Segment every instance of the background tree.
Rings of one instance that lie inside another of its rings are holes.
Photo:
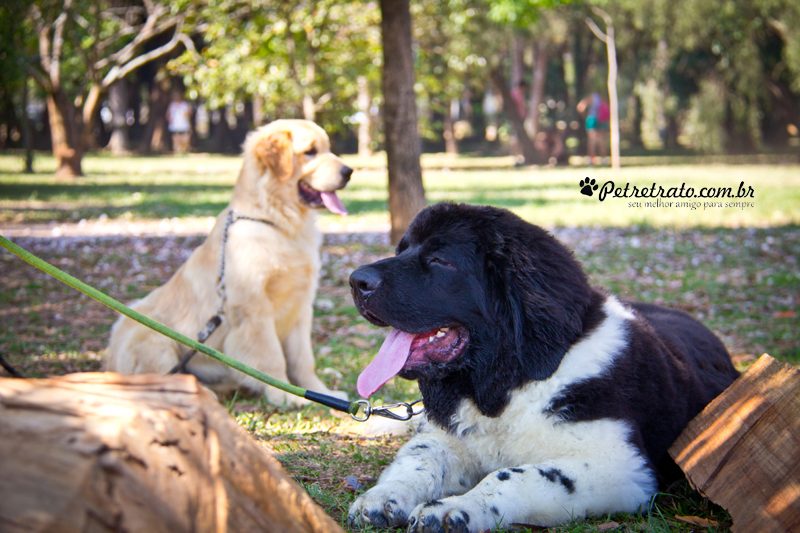
[[[505,74],[508,51],[513,50],[513,43],[495,53],[495,58],[489,62],[493,65],[489,74],[503,97],[504,110],[513,128],[521,147],[523,156],[526,164],[543,164],[547,162],[547,157],[535,149],[529,133],[535,134],[538,130],[539,105],[543,96],[546,69],[548,64],[547,31],[544,24],[536,27],[543,14],[560,6],[568,4],[570,0],[500,0],[490,3],[488,13],[491,19],[503,27],[512,28],[517,32],[523,32],[535,42],[534,53],[536,74],[533,78],[530,109],[531,125],[526,129],[525,121],[518,111],[511,98],[510,85]],[[513,57],[511,63],[513,73]]]
[[[414,25],[415,71],[419,88],[416,92],[417,97],[426,113],[419,117],[421,135],[432,140],[444,140],[445,153],[454,154],[458,152],[454,123],[456,119],[453,112],[460,113],[468,85],[478,77],[474,69],[475,48],[470,42],[480,31],[478,3],[468,0],[421,0],[411,7]]]
[[[389,209],[391,221],[390,241],[397,244],[416,214],[427,205],[422,182],[420,159],[421,150],[418,132],[415,92],[415,76],[413,67],[411,19],[408,0],[381,0],[381,21],[383,48],[384,131],[385,130],[389,186]]]
[[[3,37],[0,41],[0,116],[6,128],[5,135],[10,138],[15,130],[21,136],[25,152],[25,172],[33,173],[32,133],[27,115],[27,108],[29,91],[27,74],[24,67],[24,55],[19,54],[30,40],[25,30],[25,14],[30,5],[30,0],[10,0],[0,5],[0,33]],[[3,140],[0,145],[6,144]]]
[[[609,97],[610,111],[610,130],[611,158],[612,168],[620,169],[620,157],[619,103],[617,89],[617,63],[615,37],[613,22],[610,16],[600,8],[594,7],[593,12],[604,20],[606,29],[604,33],[590,17],[586,19],[587,24],[595,35],[599,39],[606,45],[608,61],[608,80],[607,84]]]
[[[418,132],[428,141],[425,148],[496,153],[507,151],[509,130],[517,134],[528,162],[545,162],[519,130],[521,117],[510,104],[509,91],[523,78],[531,88],[523,127],[532,141],[541,130],[563,136],[574,153],[580,153],[581,129],[574,110],[577,100],[594,90],[601,91],[608,74],[606,50],[584,23],[593,6],[600,6],[614,21],[618,75],[620,148],[743,152],[797,142],[800,119],[800,3],[790,0],[731,0],[722,5],[712,0],[618,0],[610,3],[603,0],[416,0],[410,5]],[[23,127],[22,98],[31,95],[36,110],[43,95],[48,106],[49,127],[36,122],[37,129],[51,133],[60,175],[79,174],[82,152],[96,148],[110,134],[111,150],[129,151],[128,135],[146,149],[159,149],[165,103],[172,88],[185,88],[198,109],[198,125],[207,124],[206,111],[210,114],[209,137],[198,149],[234,152],[248,129],[278,117],[312,118],[330,132],[338,150],[367,152],[386,144],[386,132],[377,119],[385,100],[381,86],[381,12],[379,2],[319,0],[222,1],[188,0],[168,4],[161,0],[90,1],[86,0],[9,0],[0,7],[0,23],[4,32],[0,97],[0,144],[19,149]],[[489,121],[499,133],[495,141],[472,135],[461,148],[455,143],[456,112],[460,132],[483,132]],[[496,93],[505,93],[503,114],[486,113],[482,105],[497,103]],[[97,120],[105,105],[113,118],[105,124]],[[26,75],[35,78],[37,88],[24,92]],[[36,138],[39,149],[47,144]]]
[[[232,106],[238,103],[253,102],[255,125],[280,117],[297,117],[316,121],[330,132],[341,131],[358,111],[359,76],[363,77],[361,91],[379,96],[380,54],[379,12],[375,3],[296,0],[259,5],[244,1],[209,3],[198,9],[198,18],[206,22],[202,26],[203,45],[198,54],[187,53],[171,63],[172,71],[183,76],[189,87],[213,110]],[[367,107],[371,107],[373,98],[368,96]]]
[[[29,63],[28,71],[45,92],[52,136],[53,151],[57,161],[57,175],[63,177],[82,175],[81,160],[90,140],[98,113],[101,96],[114,84],[145,64],[163,56],[182,44],[190,48],[193,44],[184,32],[183,23],[187,12],[191,11],[191,2],[161,3],[145,0],[140,3],[126,3],[90,2],[83,0],[37,0],[28,10],[28,22],[38,39],[38,64]],[[165,34],[171,35],[167,43],[146,52],[143,46],[152,39]]]

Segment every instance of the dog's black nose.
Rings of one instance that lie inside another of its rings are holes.
[[[345,181],[345,183],[349,181],[353,172],[353,169],[347,166],[343,166],[340,171],[340,174]]]
[[[355,270],[351,275],[349,279],[352,292],[354,297],[360,297],[364,298],[368,296],[378,288],[382,281],[380,274],[375,269],[368,266],[362,266]]]

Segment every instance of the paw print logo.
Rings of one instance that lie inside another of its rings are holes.
[[[591,181],[588,177],[584,180],[581,180],[579,184],[581,188],[581,193],[587,196],[593,196],[593,192],[597,190],[598,186],[595,179],[591,179]]]

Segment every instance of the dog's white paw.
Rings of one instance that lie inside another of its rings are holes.
[[[388,486],[377,485],[361,496],[351,505],[348,517],[349,524],[353,527],[372,525],[377,527],[388,528],[405,525],[409,514],[414,506],[414,502],[404,495],[401,490],[395,490]]]
[[[485,514],[479,507],[466,505],[462,505],[458,497],[454,497],[441,500],[436,500],[416,506],[408,518],[408,532],[413,533],[467,533],[492,529],[496,524],[491,520],[487,520]]]

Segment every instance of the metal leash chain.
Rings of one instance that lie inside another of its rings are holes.
[[[363,422],[369,419],[373,415],[400,421],[406,421],[424,412],[424,407],[414,411],[414,406],[423,400],[419,399],[410,403],[403,402],[372,407],[368,400],[358,400],[354,402],[363,407],[364,415],[360,416],[358,413],[349,415],[356,421]],[[392,409],[404,408],[406,413],[397,413],[392,411]]]
[[[274,226],[272,222],[264,219],[260,219],[240,214],[236,209],[231,209],[228,214],[223,229],[220,250],[220,254],[218,280],[216,290],[220,298],[220,303],[214,315],[210,318],[197,335],[197,340],[203,344],[224,320],[224,305],[226,300],[225,289],[225,274],[226,252],[229,229],[232,224],[239,220],[246,220],[255,221]],[[192,350],[182,357],[178,364],[169,371],[169,374],[182,373],[188,373],[186,366],[197,352],[196,350]]]

